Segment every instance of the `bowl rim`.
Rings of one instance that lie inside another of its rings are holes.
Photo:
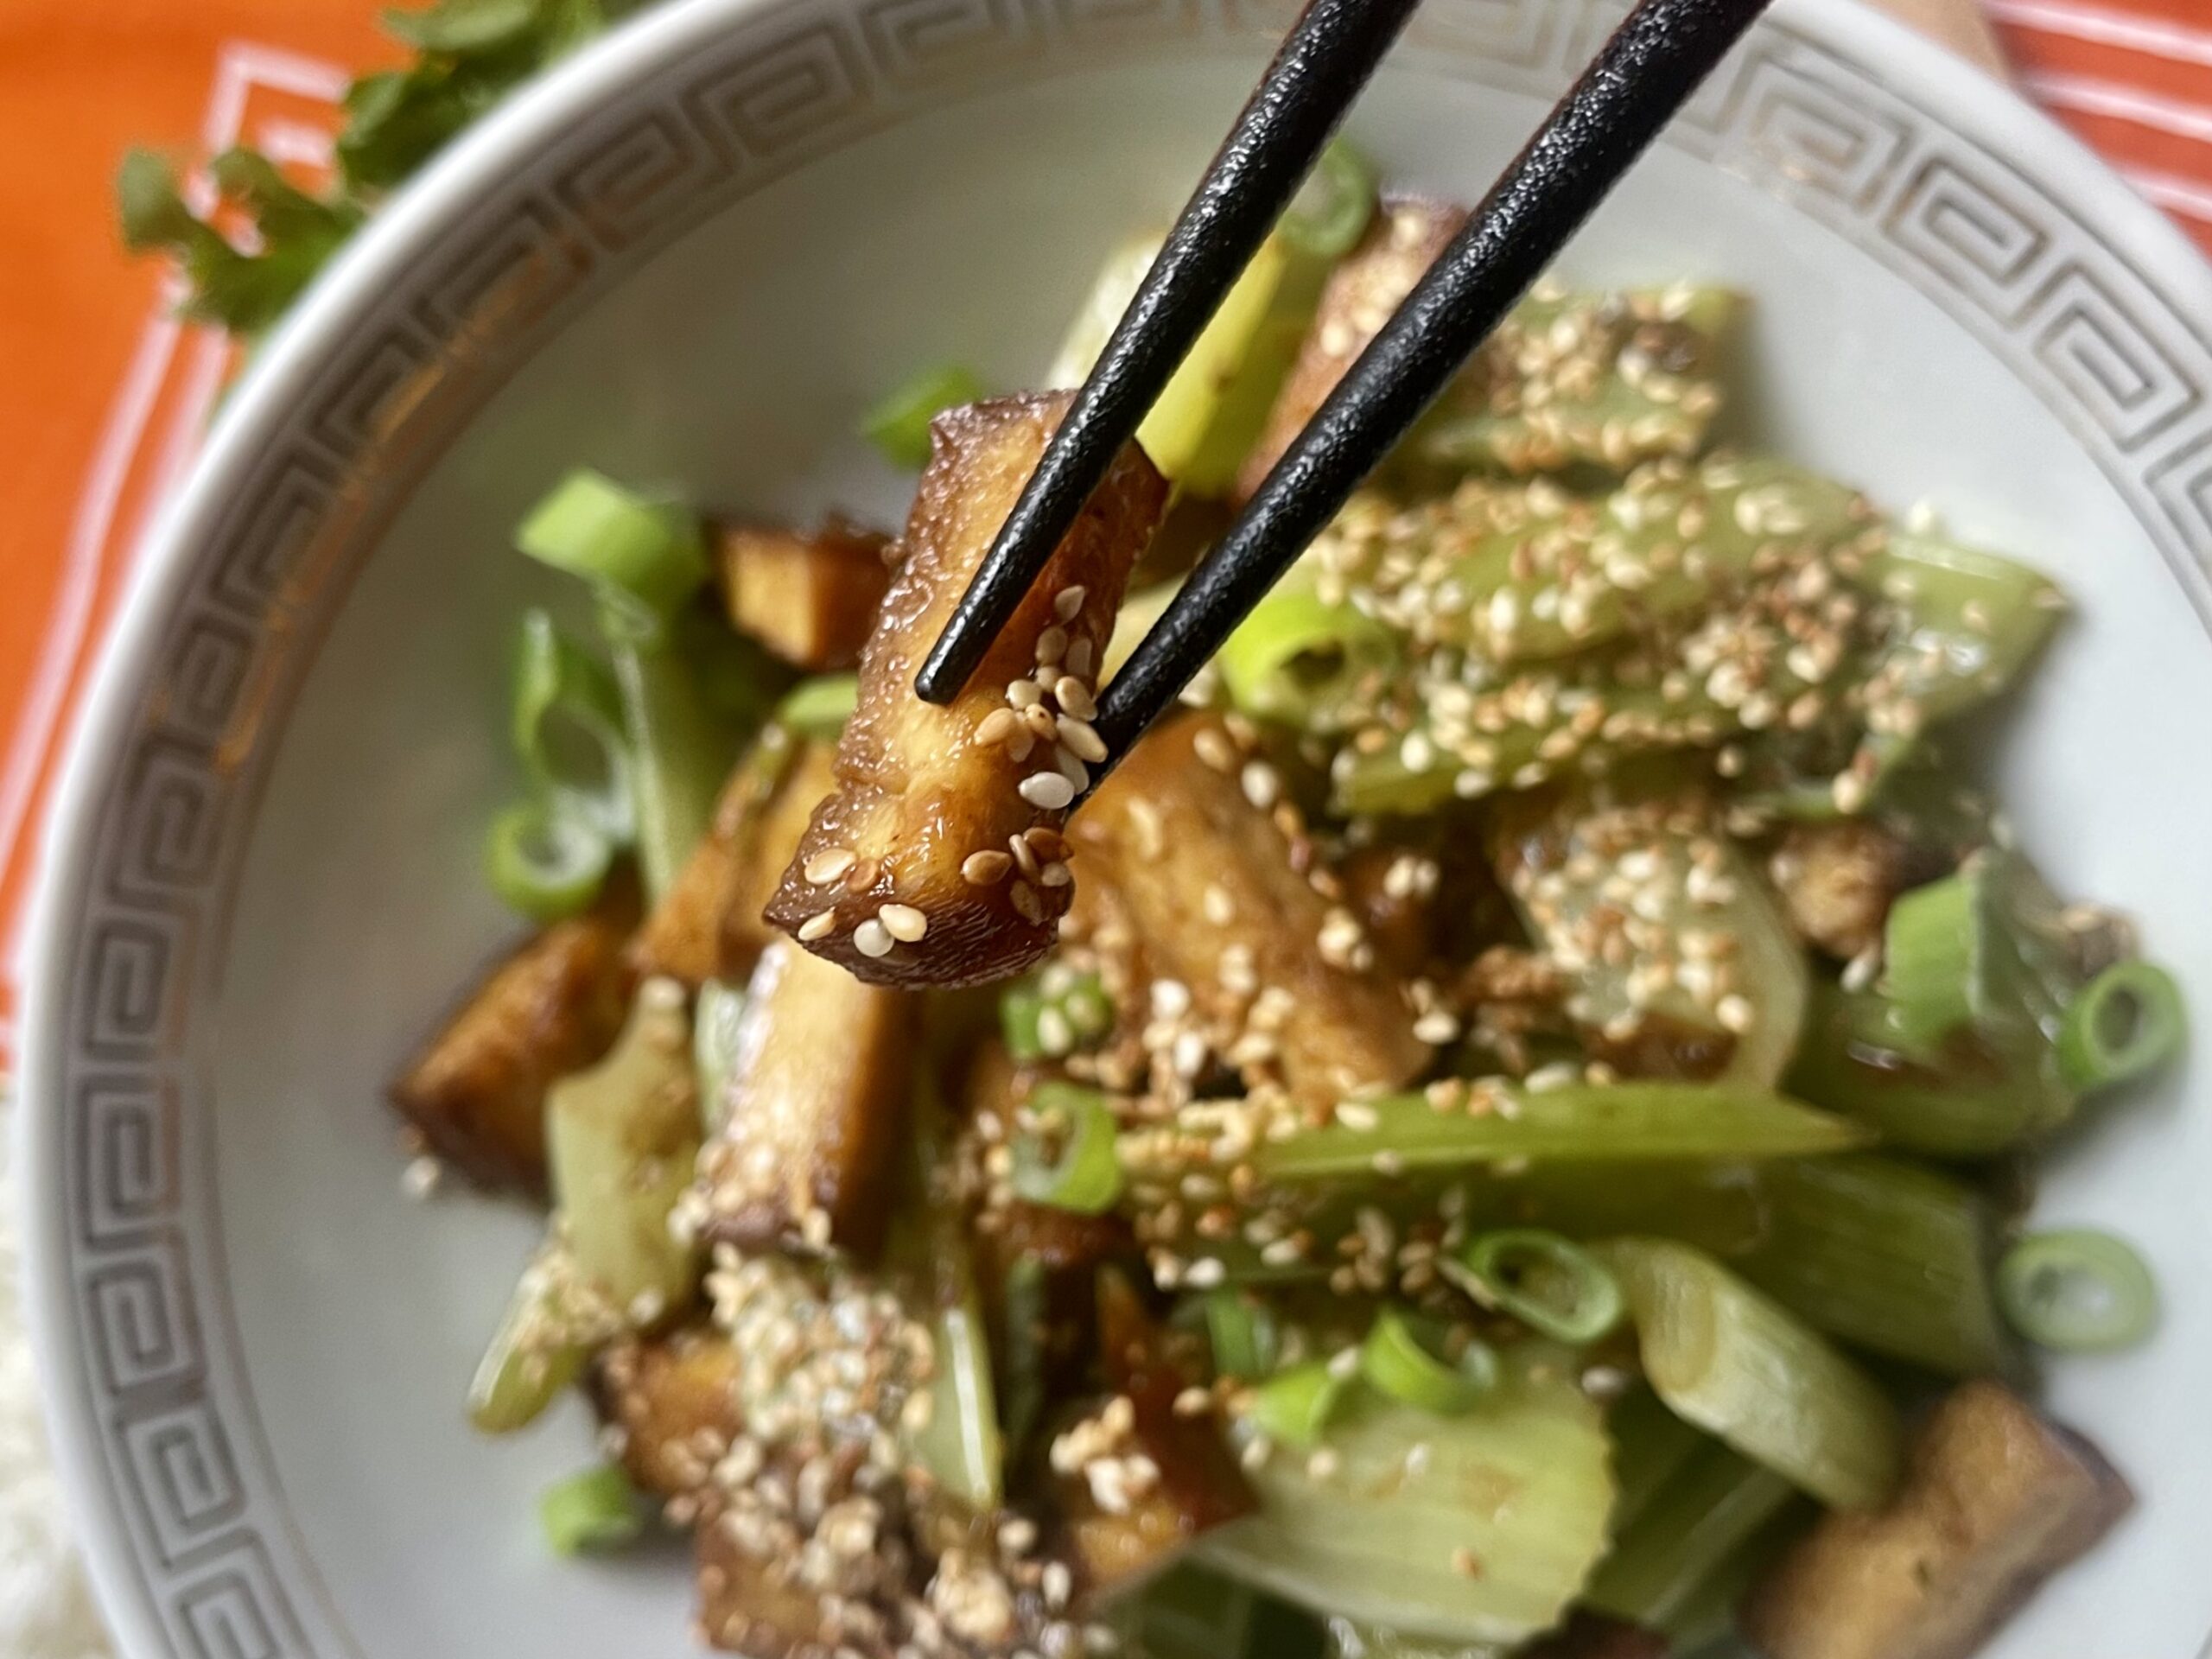
[[[77,914],[96,856],[90,829],[121,767],[161,639],[200,561],[211,555],[226,504],[259,449],[283,427],[300,394],[346,344],[347,326],[412,259],[582,116],[626,95],[664,61],[757,16],[820,10],[824,0],[670,0],[632,17],[512,98],[454,142],[359,232],[289,315],[223,411],[181,488],[161,507],[142,541],[144,552],[73,723],[38,843],[40,867],[17,969],[23,992],[15,1152],[28,1323],[51,1450],[82,1557],[119,1650],[131,1659],[173,1659],[175,1649],[143,1594],[132,1537],[98,1471],[85,1353],[70,1340],[73,1325],[53,1243],[68,1223],[62,1187],[38,1178],[60,1166],[62,1116],[54,1093]],[[2012,164],[2064,202],[2087,228],[2116,248],[2177,315],[2212,317],[2212,265],[2169,218],[2132,190],[2098,156],[2011,86],[1861,0],[1782,0],[1774,15],[1802,33],[1877,62],[1905,86],[1941,90],[1959,103],[1957,125],[2006,145]]]

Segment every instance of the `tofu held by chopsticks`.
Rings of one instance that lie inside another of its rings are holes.
[[[810,950],[874,984],[955,986],[1015,975],[1048,954],[1073,891],[1061,825],[1105,750],[1090,722],[1101,661],[1132,569],[1163,514],[1168,486],[1136,445],[1126,447],[963,692],[946,707],[922,702],[912,690],[915,674],[981,564],[1071,401],[1061,394],[1001,398],[942,415],[902,542],[903,555],[860,664],[858,703],[836,753],[835,789],[817,808],[766,915]]]

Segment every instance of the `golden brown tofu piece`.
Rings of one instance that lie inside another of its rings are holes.
[[[1228,735],[1216,717],[1190,713],[1161,727],[1138,746],[1070,828],[1077,849],[1098,861],[1128,908],[1152,972],[1182,982],[1209,1020],[1232,1025],[1270,987],[1288,994],[1292,1012],[1277,1033],[1279,1062],[1286,1084],[1304,1100],[1327,1104],[1362,1084],[1397,1085],[1417,1072],[1429,1056],[1396,986],[1372,968],[1357,968],[1337,941],[1357,933],[1357,918],[1333,909],[1293,865],[1289,843],[1277,823],[1245,798]]]
[[[693,988],[710,977],[741,981],[751,973],[768,940],[776,936],[760,913],[797,846],[815,807],[832,788],[831,749],[827,744],[785,740],[772,747],[765,744],[737,767],[719,801],[709,831],[647,918],[630,950],[639,975],[674,976]]]
[[[623,946],[638,923],[639,902],[633,880],[614,878],[589,912],[549,925],[496,965],[390,1088],[390,1099],[435,1153],[478,1185],[543,1194],[546,1185],[544,1105],[547,1090],[556,1079],[597,1063],[611,1047],[625,1024],[633,979]]]
[[[2133,1504],[2126,1484],[2087,1441],[2046,1421],[1999,1382],[1973,1380],[1939,1402],[1915,1439],[1904,1484],[1885,1510],[1870,1513],[1831,1512],[1782,1558],[1748,1599],[1741,1618],[1745,1636],[1769,1659],[1967,1659],[2044,1580],[2091,1548]]]
[[[695,1533],[695,1559],[699,1601],[700,1637],[711,1647],[755,1659],[891,1659],[893,1649],[887,1641],[869,1643],[851,1629],[832,1630],[822,1599],[795,1579],[797,1562],[789,1557],[763,1558],[741,1548],[721,1517],[705,1519]]]
[[[1071,882],[1058,830],[1090,764],[1105,754],[1090,721],[1100,663],[1131,568],[1159,523],[1166,483],[1135,444],[1125,448],[963,691],[944,708],[921,702],[912,683],[1064,415],[1069,398],[1062,394],[1003,399],[943,414],[902,542],[903,556],[861,663],[858,706],[837,748],[837,789],[819,808],[767,911],[770,919],[813,950],[874,983],[948,986],[982,982],[1022,971],[1052,950]]]
[[[740,1357],[726,1335],[703,1327],[686,1327],[655,1338],[626,1338],[604,1351],[594,1374],[592,1389],[604,1419],[621,1431],[620,1462],[638,1488],[665,1499],[693,1493],[709,1483],[715,1464],[726,1453],[742,1427],[736,1392]]]
[[[1805,940],[1837,958],[1848,960],[1880,946],[1890,906],[1903,887],[1909,861],[1907,849],[1885,828],[1859,818],[1795,824],[1784,832],[1769,861],[1769,873],[1792,927]]]
[[[1151,1317],[1126,1277],[1109,1272],[1098,1281],[1100,1363],[1112,1395],[1107,1405],[1056,1440],[1051,1455],[1067,1556],[1085,1595],[1094,1598],[1124,1590],[1166,1568],[1198,1535],[1253,1512],[1257,1500],[1224,1439],[1217,1414],[1185,1414],[1176,1409],[1176,1400],[1204,1382],[1200,1371],[1175,1353],[1170,1335]],[[1154,1472],[1140,1478],[1124,1472],[1147,1460]]]
[[[711,538],[715,569],[727,613],[734,625],[784,661],[813,672],[842,671],[857,663],[889,582],[889,537],[833,515],[811,534],[779,527],[725,525],[714,529]]]
[[[1452,204],[1408,196],[1385,198],[1366,234],[1329,277],[1310,329],[1268,419],[1258,443],[1240,473],[1236,493],[1240,501],[1251,496],[1401,302],[1407,296],[1466,220],[1466,209]]]
[[[856,980],[845,970],[779,938],[766,950],[748,983],[719,1128],[700,1154],[698,1190],[705,1236],[752,1249],[837,1247],[866,1258],[881,1246],[917,1055],[913,998]]]

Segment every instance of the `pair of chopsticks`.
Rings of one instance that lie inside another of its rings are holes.
[[[1768,3],[1768,0],[1642,0],[1491,190],[1466,225],[1357,359],[1100,697],[1096,728],[1109,753],[1099,779],[1159,717],[1455,374]],[[1417,0],[1311,0],[1183,212],[916,680],[918,696],[941,704],[957,695],[1281,212],[1413,10]]]

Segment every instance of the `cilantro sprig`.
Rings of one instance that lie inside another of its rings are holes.
[[[198,213],[186,200],[172,163],[142,149],[125,156],[117,181],[123,240],[134,251],[167,253],[177,260],[188,283],[181,314],[252,340],[272,327],[384,196],[423,167],[445,144],[522,83],[640,4],[642,0],[440,0],[425,10],[387,12],[385,29],[412,50],[410,63],[356,78],[343,100],[346,118],[336,140],[337,175],[327,190],[313,194],[291,181],[271,159],[250,149],[234,149],[214,159],[209,172],[220,200],[215,211]],[[246,231],[233,238],[214,222],[226,206]]]

